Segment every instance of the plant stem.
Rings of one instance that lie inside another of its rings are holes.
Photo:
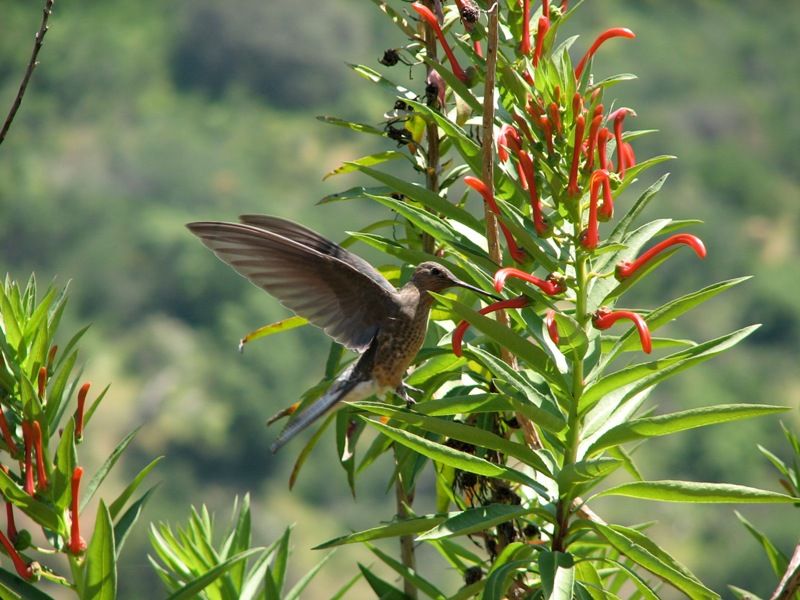
[[[584,359],[581,357],[573,363],[573,372],[572,401],[569,408],[567,436],[564,459],[562,469],[577,462],[577,455],[580,436],[581,421],[578,411],[578,407],[584,388]],[[585,328],[589,320],[587,312],[587,287],[588,281],[586,256],[578,248],[575,268],[576,272],[576,319],[581,326]],[[553,541],[553,550],[562,552],[566,550],[565,539],[568,531],[572,502],[572,495],[570,490],[559,490],[559,499],[557,505],[557,525]]]
[[[398,472],[395,482],[395,490],[397,514],[399,519],[404,519],[409,517],[407,508],[413,501],[413,494],[410,496],[406,494],[402,477]],[[405,567],[412,571],[416,571],[416,564],[414,544],[414,539],[413,535],[401,535],[400,539],[401,561]],[[404,578],[404,593],[414,600],[418,598],[418,594],[416,586],[410,581]]]
[[[33,72],[38,63],[37,58],[43,44],[44,38],[48,30],[48,20],[52,10],[54,0],[46,0],[39,29],[35,35],[35,40],[31,56],[14,101],[0,131],[0,145],[3,142],[20,106]]]

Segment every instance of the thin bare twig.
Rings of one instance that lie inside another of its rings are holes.
[[[800,589],[800,543],[795,548],[792,558],[781,581],[769,600],[791,600]]]
[[[13,104],[3,124],[2,130],[0,130],[0,144],[2,144],[13,121],[20,107],[24,95],[34,70],[38,63],[37,58],[43,44],[44,38],[48,30],[48,19],[52,12],[54,0],[46,0],[42,13],[42,18],[39,29],[36,34],[33,48],[31,56]]]

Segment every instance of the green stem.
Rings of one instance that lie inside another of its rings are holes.
[[[584,360],[581,356],[573,365],[572,399],[569,409],[567,435],[564,457],[563,468],[573,464],[577,461],[578,448],[580,441],[581,420],[578,411],[578,406],[584,390]],[[587,257],[578,249],[575,267],[576,273],[576,320],[584,329],[590,320],[587,311],[587,286],[589,278],[587,271]],[[559,489],[559,499],[557,505],[557,526],[553,541],[553,551],[566,551],[565,539],[568,531],[571,505],[573,495],[570,489]]]

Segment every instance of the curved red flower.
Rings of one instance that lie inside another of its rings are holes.
[[[466,176],[463,181],[470,187],[479,193],[495,215],[499,216],[500,212],[492,193],[483,181],[473,176]],[[515,261],[522,262],[525,260],[525,254],[518,246],[513,236],[506,226],[498,219],[499,226],[506,240],[510,254]]]
[[[610,28],[599,35],[581,59],[575,70],[575,76],[576,80],[580,80],[587,62],[596,52],[603,43],[609,39],[617,37],[636,38],[635,34],[629,29],[625,28]]]
[[[478,312],[483,315],[509,308],[523,308],[529,304],[530,300],[524,296],[498,301],[480,309]],[[453,332],[452,337],[452,345],[453,353],[457,356],[462,356],[463,337],[470,325],[468,321],[462,320]]]
[[[660,242],[649,249],[640,256],[635,261],[622,261],[616,266],[615,273],[617,279],[622,280],[631,276],[661,252],[670,247],[675,245],[682,244],[690,246],[695,252],[698,257],[702,259],[706,257],[707,252],[703,242],[697,237],[692,234],[676,234]]]
[[[632,321],[637,329],[643,351],[648,354],[652,352],[652,344],[650,331],[643,317],[637,313],[625,310],[619,310],[613,311],[607,308],[601,308],[593,314],[592,321],[594,327],[601,330],[605,330],[609,328],[620,319],[627,319]]]
[[[556,313],[554,309],[548,309],[545,315],[544,321],[550,338],[555,345],[559,344],[560,339],[558,331],[557,323],[555,319],[555,315]]]
[[[452,71],[457,78],[466,84],[468,77],[458,62],[442,30],[437,18],[431,10],[422,4],[415,2],[411,6],[433,30],[439,41],[450,63]]]
[[[583,141],[583,136],[585,125],[585,119],[583,115],[579,115],[576,119],[575,124],[575,130],[573,154],[569,177],[568,190],[568,195],[573,196],[577,196],[580,192],[577,181],[579,161],[581,154],[581,148]]]
[[[636,112],[631,109],[626,107],[622,107],[614,111],[609,117],[609,121],[613,121],[614,125],[614,136],[616,141],[617,151],[617,171],[620,177],[624,177],[626,168],[625,149],[624,151],[625,143],[622,139],[622,128],[624,120],[627,115],[636,116]]]
[[[529,194],[535,228],[538,235],[543,236],[547,231],[547,224],[544,219],[542,212],[541,202],[536,185],[535,173],[533,161],[526,151],[522,150],[518,154],[519,165],[524,174]]]
[[[543,16],[539,17],[537,28],[536,39],[534,52],[532,60],[534,67],[538,66],[539,61],[543,50],[544,39],[550,27],[550,20],[547,16]]]
[[[565,291],[565,287],[561,278],[555,274],[551,273],[545,280],[528,273],[512,267],[498,269],[494,276],[494,287],[499,293],[504,289],[507,278],[518,278],[533,284],[541,289],[546,295],[556,295]]]

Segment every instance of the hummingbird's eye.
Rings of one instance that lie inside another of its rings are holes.
[[[436,276],[438,276],[442,275],[442,270],[437,267],[432,267],[431,269],[431,273]]]

